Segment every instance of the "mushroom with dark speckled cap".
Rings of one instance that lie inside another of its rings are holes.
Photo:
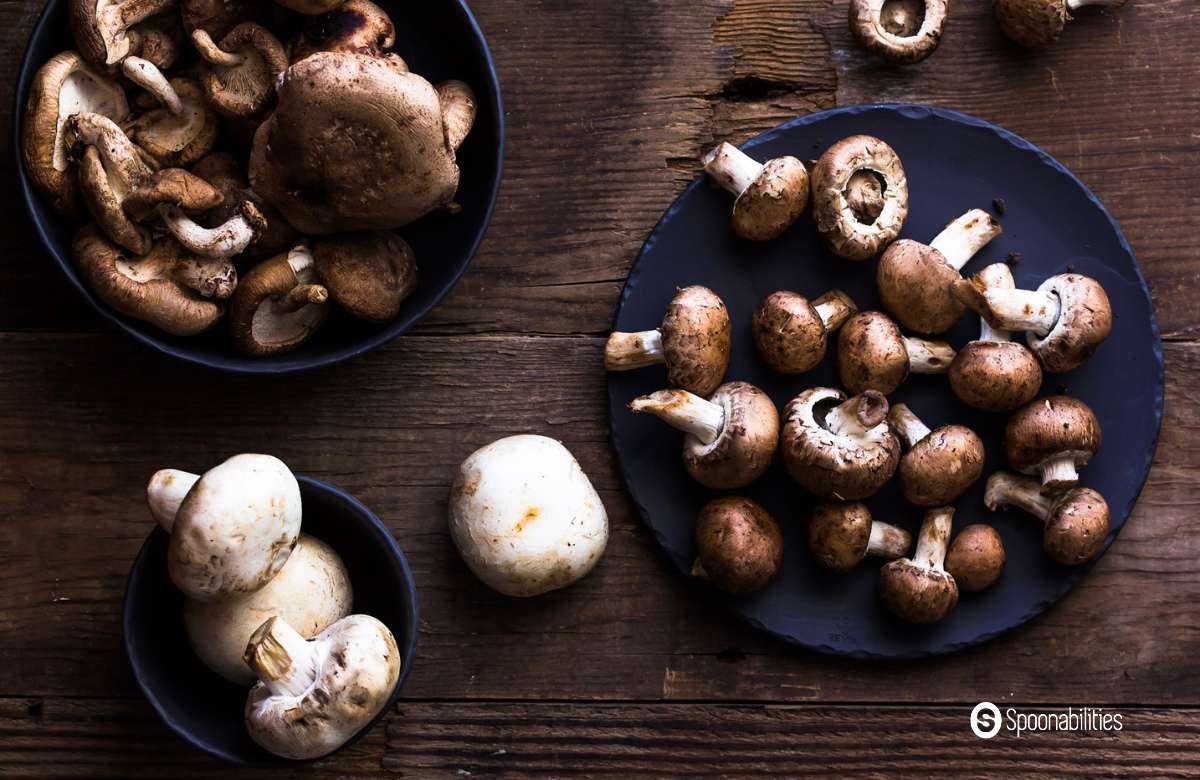
[[[990,477],[987,483],[984,501],[989,510],[995,511],[1006,506],[1015,506],[1036,517],[1044,523],[1043,546],[1048,555],[1057,562],[1066,565],[1078,565],[1090,560],[1098,553],[1109,533],[1110,521],[1109,508],[1104,498],[1097,492],[1089,488],[1073,488],[1058,496],[1044,496],[1036,479],[1018,476],[1007,472],[997,472]]]
[[[1004,34],[1017,44],[1031,48],[1043,46],[1056,41],[1062,34],[1067,23],[1073,19],[1071,12],[1087,6],[1094,6],[1118,8],[1125,4],[1127,0],[994,0],[993,7],[995,16]]]
[[[961,591],[978,592],[992,586],[1001,574],[1006,562],[1006,552],[1000,536],[991,526],[977,523],[964,527],[952,541],[945,562],[945,568],[954,578]]]
[[[889,421],[898,436],[910,448],[901,459],[898,471],[904,499],[923,508],[950,504],[964,493],[980,477],[984,463],[984,446],[979,437],[970,429],[961,425],[945,425],[931,431],[905,404],[893,404],[889,412]]]
[[[831,252],[845,259],[861,262],[875,256],[897,237],[908,215],[908,191],[906,175],[898,155],[886,142],[872,136],[856,135],[838,141],[825,151],[813,167],[811,174],[813,217],[818,232]]]
[[[939,507],[927,511],[918,536],[916,551],[911,558],[904,558],[888,563],[881,571],[879,585],[880,594],[886,606],[901,619],[914,623],[929,624],[942,620],[953,610],[958,600],[958,588],[954,578],[944,569],[944,564],[954,511],[953,507]]]
[[[1086,465],[1101,446],[1102,434],[1099,422],[1090,408],[1083,401],[1067,396],[1052,396],[1033,401],[1012,415],[1006,426],[1004,438],[1004,452],[1009,465],[1018,472],[1040,476],[1043,492],[1048,494],[1059,493],[1075,486],[1079,480],[1077,467]]]
[[[803,373],[817,366],[825,356],[829,334],[838,329],[857,308],[853,301],[841,290],[830,290],[811,302],[798,293],[787,291],[777,291],[764,298],[752,316],[752,335],[759,354],[773,369],[781,373],[792,374]]]
[[[709,580],[718,588],[734,595],[745,596],[762,589],[775,577],[782,565],[784,544],[778,524],[765,508],[747,497],[725,496],[708,501],[699,512],[695,532],[697,556],[690,574]]]
[[[905,64],[920,62],[933,53],[940,42],[948,14],[949,0],[851,0],[849,7],[849,28],[861,45],[873,53],[891,62]]]
[[[731,221],[734,232],[745,240],[766,241],[782,235],[805,210],[809,197],[809,179],[807,171],[800,160],[791,156],[778,157],[761,164],[731,144],[722,142],[703,157],[704,170],[711,179],[736,196]]]
[[[910,374],[941,374],[947,372],[955,356],[954,350],[947,342],[904,336],[896,324],[885,314],[873,311],[856,313],[843,325],[838,337],[838,372],[842,385],[852,392],[876,391],[888,395],[902,384]]]
[[[907,554],[913,540],[908,531],[881,521],[874,521],[866,505],[858,502],[820,502],[814,508],[808,525],[808,546],[818,564],[835,572],[844,573],[855,567],[868,555],[890,559],[895,559]]]

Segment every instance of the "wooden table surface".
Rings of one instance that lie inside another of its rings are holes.
[[[0,776],[240,776],[175,739],[139,695],[121,649],[119,617],[125,573],[151,524],[142,493],[147,476],[164,465],[200,470],[237,451],[265,451],[359,496],[387,522],[414,565],[423,614],[415,670],[395,712],[358,745],[306,771],[318,776],[395,775],[422,777],[700,776],[905,773],[920,776],[1184,776],[1200,767],[1200,578],[1195,517],[1200,500],[1200,220],[1200,89],[1197,78],[1200,31],[1195,0],[1133,0],[1123,11],[1083,14],[1057,46],[1035,55],[1017,49],[999,36],[984,0],[955,3],[941,49],[923,65],[900,71],[871,62],[848,37],[845,0],[476,0],[474,9],[491,44],[504,88],[509,142],[504,185],[492,229],[468,272],[445,302],[412,333],[351,364],[287,379],[230,377],[183,366],[139,348],[87,311],[39,246],[16,194],[11,158],[5,155],[5,230],[0,233],[0,744]],[[868,101],[911,101],[955,108],[1003,125],[1046,149],[1082,178],[1120,221],[1150,283],[1165,341],[1167,402],[1158,456],[1136,511],[1113,547],[1079,588],[1032,623],[973,650],[922,663],[854,663],[787,648],[694,598],[631,511],[609,446],[601,350],[620,289],[642,240],[697,169],[696,157],[720,139],[741,140],[808,111]],[[444,515],[453,468],[476,446],[521,431],[560,438],[579,458],[604,498],[613,527],[608,553],[591,576],[567,591],[525,602],[499,597],[469,576],[448,539]],[[1026,707],[1106,706],[1125,714],[1120,734],[973,737],[968,709],[982,699]],[[0,2],[0,105],[6,107],[39,0]]]

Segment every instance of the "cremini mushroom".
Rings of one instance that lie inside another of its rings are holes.
[[[813,215],[817,230],[832,253],[847,260],[860,261],[874,257],[900,233],[908,213],[908,191],[906,177],[900,159],[887,143],[873,136],[857,135],[840,140],[825,151],[813,168],[811,174]]]
[[[257,744],[273,754],[290,759],[314,759],[336,750],[373,721],[387,704],[398,681],[402,660],[393,634],[384,623],[366,614],[347,615],[308,641],[281,617],[271,617],[254,632],[245,649],[245,660],[259,680],[247,696],[244,718],[248,733]]]
[[[227,225],[240,235],[244,228],[238,221],[239,216],[253,236],[249,244],[240,252],[255,257],[274,255],[296,244],[297,234],[280,213],[251,190],[242,170],[230,153],[216,152],[207,155],[192,166],[192,171],[220,191],[224,197],[221,204],[200,216],[196,221],[204,227],[215,230]]]
[[[543,436],[521,435],[503,438],[473,452],[460,466],[451,489],[449,504],[450,535],[471,572],[488,586],[507,596],[530,597],[568,586],[585,576],[599,562],[608,542],[608,520],[603,503],[577,461],[560,442]]]
[[[738,496],[724,496],[709,501],[700,509],[695,528],[697,556],[691,570],[691,575],[706,579],[725,592],[738,596],[747,596],[762,589],[776,576],[782,565],[784,548],[782,535],[778,523],[766,509],[753,500]]]
[[[803,163],[795,157],[783,156],[760,163],[731,144],[723,142],[703,156],[704,170],[710,179],[735,196],[731,222],[734,232],[745,240],[766,241],[776,238],[788,229],[803,212],[807,205],[809,196],[809,178]]]
[[[1067,23],[1073,19],[1071,13],[1085,7],[1094,6],[1118,8],[1124,5],[1127,0],[994,0],[993,8],[996,19],[1005,35],[1019,45],[1031,48],[1043,46],[1056,41],[1062,34]]]
[[[310,639],[352,611],[353,591],[348,571],[338,554],[325,543],[302,532],[294,549],[279,573],[260,589],[243,597],[204,602],[189,599],[185,601],[183,613],[185,629],[192,649],[205,665],[224,678],[240,685],[251,685],[256,679],[242,658],[252,633],[268,618],[278,615],[306,639]]]
[[[897,325],[884,313],[871,311],[857,313],[850,317],[840,330],[838,337],[838,372],[841,383],[850,391],[856,393],[872,389],[884,394],[890,394],[906,380],[910,373],[923,374],[945,374],[956,356],[953,348],[947,342],[904,336]]]
[[[1015,506],[1041,520],[1044,525],[1043,546],[1048,555],[1057,562],[1066,565],[1077,565],[1089,561],[1099,552],[1109,532],[1109,508],[1103,497],[1094,490],[1087,488],[1073,488],[1058,496],[1044,496],[1037,480],[1004,472],[997,472],[990,477],[987,483],[984,501],[989,510],[996,511],[1005,506]]]
[[[951,543],[945,561],[945,568],[951,574],[960,590],[970,592],[979,592],[993,585],[1001,574],[1006,562],[1006,552],[1000,536],[991,526],[976,523],[963,528]]]
[[[902,557],[909,551],[912,542],[911,535],[908,531],[880,521],[874,521],[868,508],[860,502],[820,502],[814,508],[808,525],[808,546],[818,564],[835,572],[844,573],[854,568],[868,555],[891,559]]]
[[[898,437],[909,448],[900,461],[898,472],[903,496],[908,501],[921,507],[933,507],[952,503],[976,482],[981,475],[984,463],[984,445],[976,433],[963,425],[945,425],[931,431],[905,404],[893,404],[889,412],[889,420]]]
[[[126,123],[125,129],[130,138],[164,167],[186,167],[207,154],[216,142],[220,130],[218,115],[210,108],[202,87],[195,80],[184,78],[167,79],[154,65],[139,57],[127,57],[122,63],[122,71],[126,77],[143,88],[159,102],[160,106],[143,112]]]
[[[387,12],[369,0],[347,0],[338,7],[326,13],[305,18],[300,36],[289,45],[291,62],[296,62],[319,51],[344,52],[381,56],[395,45],[395,27]]]
[[[979,250],[1002,232],[1000,224],[989,214],[979,209],[973,209],[952,222],[927,245],[908,239],[901,239],[889,246],[882,256],[877,268],[877,286],[883,308],[901,325],[909,330],[925,335],[941,333],[953,326],[963,314],[964,306],[952,293],[952,283],[960,279],[959,271]]]
[[[995,412],[1013,410],[1031,401],[1040,389],[1043,377],[1040,365],[1033,353],[1024,345],[1012,340],[1008,332],[994,328],[981,318],[980,338],[970,342],[958,351],[948,371],[948,380],[953,392],[967,405],[980,410]],[[1010,268],[1004,263],[996,263],[983,268],[976,277],[990,288],[1010,289],[1015,286]]]
[[[830,290],[811,302],[798,293],[787,291],[777,291],[764,298],[753,314],[752,323],[752,335],[759,354],[768,365],[780,373],[795,374],[809,371],[821,362],[825,356],[829,334],[838,329],[857,308],[853,301],[841,290]]]
[[[949,0],[851,0],[849,7],[850,30],[861,45],[873,53],[891,62],[905,64],[920,62],[933,53],[940,43],[948,13]]]
[[[1049,277],[1034,291],[989,286],[986,279],[980,275],[956,281],[953,286],[954,295],[998,330],[1025,331],[1028,344],[1048,372],[1059,373],[1073,370],[1087,361],[1110,334],[1113,316],[1109,300],[1102,286],[1092,278],[1074,272]]]
[[[606,370],[620,371],[640,368],[657,364],[666,364],[668,383],[703,397],[711,395],[722,381],[730,359],[732,347],[731,326],[727,308],[719,296],[707,287],[694,285],[679,289],[668,304],[661,325],[653,330],[637,332],[612,332],[606,343],[604,361]]]
[[[900,455],[900,445],[887,424],[888,402],[883,395],[875,391],[867,391],[848,399],[841,391],[830,388],[812,388],[801,393],[789,402],[785,410],[781,441],[783,459],[792,478],[808,491],[823,498],[843,500],[858,500],[874,494],[894,475]]]
[[[769,466],[778,444],[780,427],[778,413],[773,402],[764,392],[745,382],[735,381],[720,385],[708,400],[684,390],[661,390],[635,399],[628,405],[632,411],[650,413],[687,434],[684,440],[683,457],[686,470],[697,482],[714,489],[738,488],[750,484],[763,474]]]
[[[355,317],[377,323],[389,322],[398,315],[402,302],[417,288],[418,270],[414,253],[408,243],[391,231],[373,231],[312,238],[310,244],[318,276],[334,300]]]
[[[131,28],[174,7],[176,0],[69,0],[69,24],[80,52],[89,63],[98,66],[114,66],[128,56],[137,52],[139,40],[137,36],[130,35]]]
[[[78,164],[78,179],[81,198],[98,226],[113,242],[136,254],[145,254],[151,247],[151,234],[127,217],[123,208],[123,201],[156,167],[112,120],[100,114],[85,112],[71,115],[64,124],[64,140]]]
[[[943,566],[947,550],[954,511],[953,507],[939,507],[927,511],[918,536],[916,550],[911,558],[902,558],[886,564],[881,571],[879,585],[880,594],[886,606],[901,619],[914,623],[929,624],[942,620],[953,610],[958,600],[958,588],[954,578]]]
[[[156,520],[170,535],[167,556],[168,572],[172,581],[187,597],[204,602],[239,597],[261,589],[282,570],[298,539],[301,520],[301,498],[298,483],[286,465],[274,456],[255,454],[239,454],[198,476],[172,468],[154,473],[147,487],[147,499]],[[169,510],[180,500],[174,513]]]
[[[202,84],[209,103],[222,115],[246,119],[260,114],[268,108],[274,96],[275,81],[288,65],[288,55],[279,41],[267,28],[252,22],[245,22],[235,27],[222,37],[218,45],[204,28],[195,29],[191,35],[193,44],[206,64],[203,71]]]
[[[1013,414],[1006,426],[1004,437],[1004,453],[1009,465],[1018,472],[1040,476],[1043,492],[1050,494],[1059,493],[1076,485],[1079,480],[1077,467],[1086,465],[1101,446],[1102,436],[1100,425],[1092,410],[1084,402],[1071,397],[1059,395],[1035,400]]]
[[[229,312],[230,327],[235,347],[250,356],[265,356],[277,354],[296,348],[309,339],[324,321],[328,313],[328,290],[319,284],[311,252],[306,244],[299,244],[291,250],[259,263],[241,280],[231,301]]]

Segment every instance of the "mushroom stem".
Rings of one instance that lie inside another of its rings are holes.
[[[1076,461],[1073,453],[1066,453],[1048,459],[1040,465],[1041,483],[1040,493],[1050,495],[1057,494],[1078,484],[1079,476],[1076,467]]]
[[[272,695],[301,696],[311,687],[318,675],[318,658],[313,646],[280,617],[274,616],[266,620],[250,637],[243,658]]]
[[[184,111],[183,103],[176,91],[159,68],[152,63],[140,57],[131,56],[124,59],[121,64],[123,74],[136,84],[154,96],[167,110],[172,116],[181,116]]]
[[[211,64],[230,68],[242,65],[246,60],[246,56],[236,52],[228,52],[220,48],[213,40],[208,32],[202,28],[198,28],[192,32],[192,43],[202,58]]]
[[[902,557],[907,553],[911,543],[911,536],[908,531],[884,522],[874,521],[871,526],[866,554],[891,559]]]
[[[957,270],[961,270],[976,253],[1002,232],[1002,227],[991,215],[980,209],[972,209],[947,225],[930,243],[931,247],[940,252],[947,263]]]
[[[1112,7],[1119,7],[1125,4],[1128,0],[1067,0],[1066,4],[1069,11],[1073,11],[1083,7],[1091,6]]]
[[[1008,266],[1003,263],[992,263],[981,270],[975,275],[987,289],[1002,290],[1011,290],[1015,288],[1013,276]],[[979,341],[1001,343],[1011,341],[1011,334],[1006,330],[994,327],[986,318],[981,317],[981,325]]]
[[[921,374],[939,374],[946,373],[956,354],[954,349],[945,341],[935,341],[912,337],[903,337],[904,342],[909,358],[909,368],[912,373]]]
[[[703,156],[704,169],[706,173],[726,190],[739,196],[756,181],[763,172],[764,166],[728,142],[723,142]]]
[[[294,287],[284,295],[274,302],[275,310],[279,313],[284,314],[297,311],[307,305],[325,303],[328,299],[328,289],[318,284],[301,284]]]
[[[655,329],[641,332],[613,332],[606,341],[604,361],[605,369],[617,371],[636,369],[665,362],[661,330]]]
[[[176,469],[165,469],[155,472],[147,486],[147,500],[153,518],[168,534],[172,531],[176,515],[183,500],[196,482],[200,479],[200,475]]]
[[[824,425],[827,429],[836,434],[854,437],[863,435],[884,421],[888,413],[888,401],[879,391],[868,390],[843,402],[829,411],[825,418]]]
[[[705,444],[710,444],[718,438],[724,426],[725,414],[723,407],[684,390],[673,389],[657,391],[634,399],[629,405],[630,410],[636,413],[647,412],[653,414],[673,427],[692,435]]]
[[[917,564],[938,571],[942,571],[951,531],[952,519],[955,511],[953,507],[941,507],[927,511],[918,536],[916,550],[912,559]]]
[[[869,169],[863,169],[855,172],[848,181],[845,193],[847,204],[859,222],[865,225],[873,224],[878,218],[882,212],[884,204],[884,183],[880,175]]]
[[[952,290],[955,297],[982,317],[993,328],[1011,331],[1030,331],[1044,338],[1053,328],[1059,319],[1061,307],[1057,296],[1048,292],[1012,289],[1002,289],[988,288],[978,276],[954,282]]]
[[[1032,478],[1021,477],[1007,472],[996,472],[990,476],[986,484],[984,499],[985,506],[991,511],[997,511],[1006,506],[1015,506],[1044,521],[1049,517],[1052,506],[1052,499],[1042,494],[1039,481]]]
[[[828,291],[816,299],[811,304],[824,325],[826,332],[837,330],[853,313],[857,311],[857,307],[846,293],[836,289]]]
[[[902,439],[909,449],[925,438],[931,433],[931,429],[927,426],[908,408],[906,404],[901,403],[892,405],[887,417],[898,436]]]
[[[163,203],[159,208],[159,213],[171,234],[186,248],[193,253],[207,257],[231,257],[244,251],[254,239],[262,228],[253,224],[252,219],[243,214],[236,215],[215,228],[204,228],[192,220],[177,207]]]

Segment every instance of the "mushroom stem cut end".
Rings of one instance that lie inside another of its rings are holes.
[[[661,330],[655,329],[646,331],[629,333],[623,332],[613,332],[606,341],[604,360],[606,370],[615,371],[630,370],[665,363]]]
[[[629,405],[630,410],[636,413],[648,412],[656,416],[671,426],[690,434],[706,445],[716,441],[725,425],[725,413],[721,405],[711,402],[687,391],[677,390],[662,390],[636,398]]]
[[[912,537],[908,531],[884,522],[874,521],[871,526],[866,554],[891,559],[900,558],[907,553],[912,543]]]
[[[309,643],[284,620],[276,616],[268,619],[252,634],[245,651],[244,659],[268,689],[272,695],[300,696],[315,682],[318,672],[315,655]]]
[[[1002,233],[1003,228],[995,218],[981,209],[972,209],[950,223],[930,242],[930,246],[940,252],[947,264],[960,271],[971,258],[993,239]]]
[[[909,368],[912,373],[919,374],[942,374],[947,372],[956,355],[955,350],[946,341],[937,341],[911,337],[903,337],[909,360]]]
[[[731,144],[723,142],[703,156],[704,170],[712,180],[731,193],[739,196],[751,186],[763,172],[764,166]]]
[[[168,533],[172,531],[177,513],[184,498],[200,477],[196,474],[175,469],[164,469],[156,472],[151,478],[147,487],[147,500],[152,516],[161,528]]]
[[[812,306],[823,323],[827,333],[838,329],[853,314],[859,309],[851,298],[843,291],[835,289],[828,291],[813,301]]]
[[[825,419],[825,427],[836,434],[851,436],[861,436],[881,423],[887,418],[889,406],[885,396],[874,390],[868,390],[843,402],[829,411]]]

